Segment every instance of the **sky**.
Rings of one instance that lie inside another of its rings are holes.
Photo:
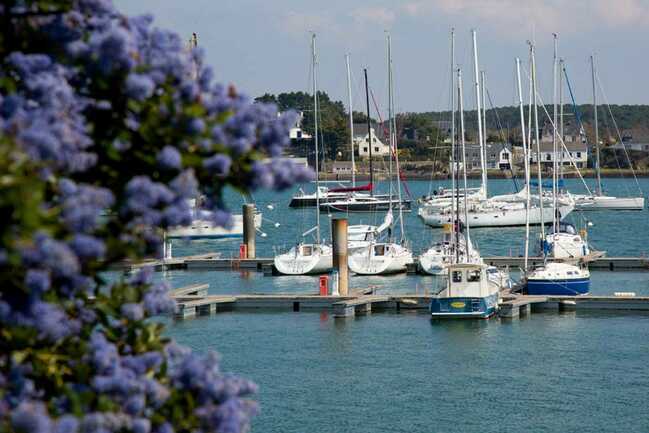
[[[383,111],[387,100],[386,31],[391,34],[394,71],[395,106],[397,112],[418,112],[448,109],[450,78],[450,29],[456,28],[456,63],[463,71],[465,108],[475,107],[471,30],[477,30],[480,69],[485,71],[488,92],[496,106],[516,104],[515,58],[520,57],[528,71],[528,40],[536,41],[538,85],[544,103],[552,102],[552,75],[553,33],[558,34],[559,56],[564,58],[577,103],[592,103],[589,56],[594,53],[601,83],[608,102],[623,104],[647,104],[649,100],[645,77],[649,66],[649,0],[326,0],[114,0],[119,9],[129,15],[153,13],[157,26],[176,31],[188,39],[195,31],[218,81],[232,84],[250,96],[310,89],[310,31],[317,34],[319,88],[347,105],[345,54],[351,54],[354,110],[364,109],[363,68],[368,68],[370,85]]]

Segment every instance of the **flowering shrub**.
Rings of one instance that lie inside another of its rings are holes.
[[[230,186],[243,191],[259,187],[281,189],[310,177],[310,171],[275,159],[287,144],[292,115],[279,116],[274,105],[255,104],[236,90],[213,82],[213,71],[203,64],[203,52],[198,48],[189,49],[177,35],[154,27],[150,16],[128,17],[117,12],[109,0],[5,0],[0,7],[0,284],[0,432],[244,432],[254,411],[254,383],[220,372],[215,354],[197,355],[162,336],[163,326],[146,318],[173,311],[174,305],[164,284],[153,284],[147,270],[109,284],[102,276],[112,263],[159,253],[162,232],[166,227],[190,223],[191,213],[186,200],[203,193],[219,224],[229,222],[221,199],[223,187]]]

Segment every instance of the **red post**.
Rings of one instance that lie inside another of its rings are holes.
[[[242,259],[246,259],[247,257],[247,246],[244,242],[243,244],[240,244],[239,254],[239,258]]]
[[[319,295],[322,296],[328,296],[329,289],[328,285],[329,286],[328,282],[329,278],[327,275],[321,275],[319,279]]]

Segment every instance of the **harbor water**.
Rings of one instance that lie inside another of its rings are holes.
[[[425,312],[382,312],[352,319],[335,319],[327,312],[232,312],[178,321],[168,320],[168,335],[198,351],[214,350],[222,354],[222,368],[250,378],[258,384],[261,411],[253,423],[253,432],[399,432],[534,431],[591,432],[608,431],[649,432],[646,391],[649,387],[649,313],[555,312],[536,313],[516,321],[504,320],[433,322]],[[649,250],[649,211],[636,212],[606,212],[576,213],[567,219],[580,227],[590,220],[589,240],[596,249],[607,251],[609,256],[638,256]],[[156,274],[175,287],[196,283],[210,283],[210,294],[243,293],[316,293],[317,277],[269,277],[257,272],[170,271]],[[257,256],[271,257],[275,245],[290,245],[315,223],[314,209],[294,210],[286,208],[292,192],[259,194],[254,199],[266,218],[262,227],[267,237],[257,237]],[[441,278],[407,275],[386,277],[351,277],[351,288],[375,288],[378,293],[432,293],[442,286]],[[470,233],[483,255],[520,255],[523,243],[524,228],[476,229]],[[649,297],[649,273],[593,271],[591,294],[631,291]],[[240,240],[220,241],[174,242],[174,256],[220,251],[227,257],[237,255]],[[414,211],[405,217],[406,233],[416,254],[442,233],[424,226]],[[628,195],[626,187],[635,193],[632,180],[605,179],[605,187],[611,195]],[[490,181],[491,194],[513,191],[512,180]],[[410,189],[415,198],[429,192],[429,182],[410,182]],[[350,215],[350,222],[380,223],[381,215]],[[240,212],[241,199],[233,195],[227,200],[234,211]],[[322,214],[323,232],[329,239],[329,216]],[[568,181],[571,192],[580,192],[577,181]],[[649,190],[649,180],[640,179],[643,189]]]

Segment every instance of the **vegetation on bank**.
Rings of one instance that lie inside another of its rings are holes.
[[[165,281],[154,281],[150,269],[107,280],[109,265],[160,253],[164,229],[191,224],[193,212],[188,200],[203,195],[208,209],[200,216],[226,226],[231,218],[221,198],[224,187],[246,192],[258,188],[282,189],[311,179],[312,173],[303,166],[275,158],[284,154],[293,113],[278,114],[275,105],[257,104],[233,87],[215,83],[213,70],[205,65],[202,48],[188,46],[185,37],[154,27],[152,16],[125,17],[108,0],[7,0],[0,7],[0,77],[0,245],[0,433],[101,433],[246,432],[256,409],[254,383],[221,371],[216,353],[198,354],[164,336],[164,326],[152,317],[173,312],[175,305]]]
[[[448,143],[444,142],[450,136],[449,125],[451,115],[449,111],[417,113],[410,112],[397,114],[396,119],[399,139],[400,155],[403,160],[423,161],[448,161],[449,154]],[[635,141],[649,141],[649,105],[610,105],[610,114],[607,106],[603,106],[599,108],[600,138],[604,147],[619,142],[618,131],[622,137],[627,137]],[[350,156],[348,115],[342,101],[332,101],[326,92],[320,92],[321,126],[326,158],[332,160],[348,160]],[[506,141],[515,145],[521,145],[519,109],[513,106],[488,108],[486,113],[487,123],[487,142],[501,143]],[[276,103],[281,110],[293,109],[304,113],[302,129],[311,135],[313,131],[313,99],[310,94],[303,92],[289,92],[276,95],[266,94],[256,99],[259,101]],[[576,107],[566,104],[564,110],[566,133],[579,134],[576,118],[578,112],[583,124],[586,138],[590,143],[594,142],[594,133],[591,123],[593,116],[593,106],[585,104]],[[628,167],[625,156],[622,151],[604,149],[602,153],[602,166],[611,168]],[[467,126],[466,140],[475,142],[477,118],[475,110],[465,112],[465,122]],[[635,168],[649,167],[649,157],[642,152],[628,152]],[[292,146],[293,153],[301,155],[309,154],[311,144],[306,140],[295,140]],[[366,122],[366,114],[354,111],[354,122]],[[551,114],[553,106],[549,105],[545,107]],[[540,108],[541,119],[545,118],[544,111]],[[378,118],[378,114],[372,114],[373,118]]]

